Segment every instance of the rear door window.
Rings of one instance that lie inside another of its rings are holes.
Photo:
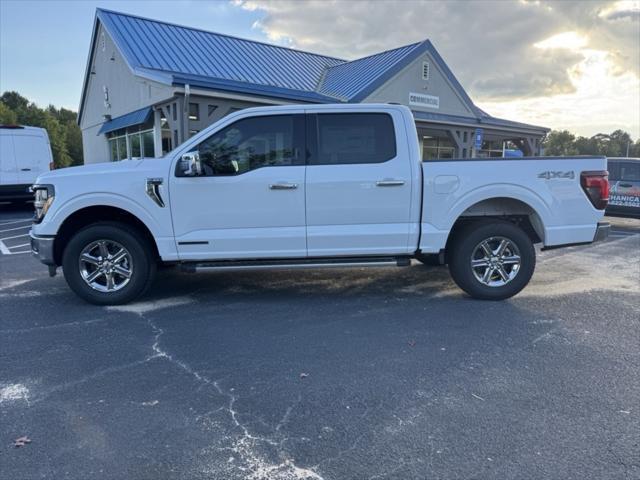
[[[619,180],[627,182],[640,182],[640,162],[621,162],[620,165],[620,169]]]
[[[383,163],[396,157],[396,142],[394,125],[391,116],[385,113],[334,113],[309,115],[308,121],[309,131],[308,140],[310,144],[311,155],[309,159],[309,165],[365,164],[370,163]]]
[[[607,169],[609,173],[609,177],[610,181],[614,180],[618,180],[620,176],[620,163],[617,161],[613,160],[609,160],[608,162]]]

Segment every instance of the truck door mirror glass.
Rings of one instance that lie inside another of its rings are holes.
[[[184,176],[192,177],[195,176],[202,176],[202,168],[200,158],[198,151],[192,151],[182,155],[180,162],[179,172]]]

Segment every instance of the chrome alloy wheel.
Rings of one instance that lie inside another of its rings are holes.
[[[87,245],[82,251],[79,258],[79,266],[81,275],[84,281],[93,289],[102,292],[114,292],[119,290],[126,286],[131,279],[133,272],[133,264],[131,255],[128,250],[118,243],[110,240],[96,240]]]
[[[496,236],[488,238],[479,243],[474,249],[471,258],[471,267],[476,280],[485,285],[492,287],[500,287],[505,285],[513,280],[519,272],[521,264],[521,258],[519,249],[514,242],[505,237]]]

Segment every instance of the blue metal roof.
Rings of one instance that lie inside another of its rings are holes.
[[[106,10],[98,9],[97,15],[121,49],[131,68],[145,68],[184,75],[189,75],[279,87],[302,91],[314,91],[326,68],[345,62],[339,59],[300,51],[287,48],[171,24]]]
[[[110,120],[104,123],[100,129],[98,135],[107,133],[127,127],[144,123],[148,120],[152,112],[151,107],[147,107],[140,109]]]
[[[339,64],[328,68],[317,92],[330,96],[336,97],[347,101],[352,99],[381,77],[386,72],[396,72],[411,61],[415,55],[410,54],[419,50],[419,42],[352,61]]]
[[[543,128],[493,118],[475,105],[429,40],[404,46],[352,61],[287,48],[102,9],[97,9],[92,42],[93,50],[98,22],[102,23],[120,50],[132,72],[136,75],[173,85],[184,85],[312,103],[359,102],[363,100],[423,53],[429,53],[458,95],[474,114],[465,121],[508,126],[518,126],[538,129]],[[82,114],[89,69],[86,71],[78,121]]]

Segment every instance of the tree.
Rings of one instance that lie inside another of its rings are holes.
[[[589,138],[581,136],[575,138],[569,131],[553,131],[548,135],[543,144],[545,147],[545,154],[550,155],[601,155],[609,157],[626,157],[624,156],[636,157],[640,157],[640,138],[634,143],[629,133],[619,129],[609,134],[599,133]]]
[[[13,125],[17,123],[17,116],[14,111],[9,108],[6,104],[0,101],[0,124],[5,125]]]
[[[8,91],[3,93],[2,97],[0,97],[0,101],[10,108],[12,111],[16,112],[22,109],[26,109],[29,103],[28,99],[20,95],[14,91]]]
[[[83,164],[82,143],[82,137],[80,129],[76,122],[77,116],[76,112],[63,108],[58,109],[51,104],[44,110],[15,91],[6,91],[0,98],[0,124],[18,124],[45,128],[48,134],[55,166],[59,168],[72,165],[79,165]]]
[[[569,156],[578,154],[578,151],[574,144],[575,136],[566,130],[561,131],[553,131],[548,134],[544,141],[543,145],[546,155],[555,156]]]
[[[596,155],[598,151],[598,144],[594,138],[589,138],[580,136],[575,139],[574,145],[579,155]]]

